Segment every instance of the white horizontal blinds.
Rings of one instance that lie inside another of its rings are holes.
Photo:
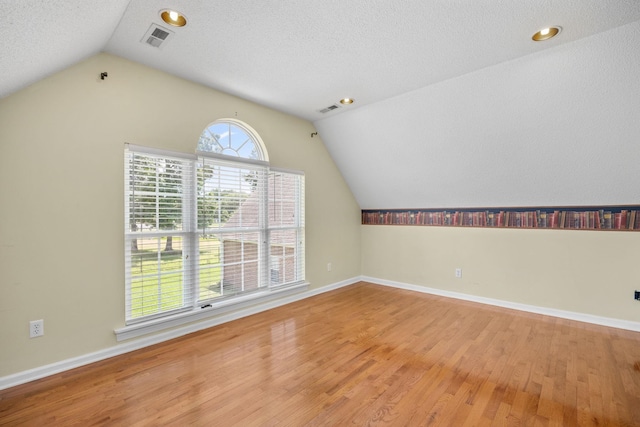
[[[198,265],[198,283],[200,304],[210,300],[255,291],[267,284],[264,278],[265,273],[262,260],[265,259],[265,235],[266,167],[258,165],[226,161],[216,158],[200,157],[197,167],[197,217],[199,254]]]
[[[229,139],[223,131],[214,134],[223,148],[221,153],[201,153],[200,157],[129,145],[125,150],[125,234],[126,322],[130,324],[172,314],[178,311],[196,309],[213,301],[304,281],[304,175],[295,172],[270,170],[255,142],[251,144],[247,133],[236,132],[227,127],[230,135],[240,135],[239,139]]]
[[[189,257],[193,237],[190,216],[190,207],[193,197],[193,161],[182,157],[136,151],[130,147],[125,151],[125,234],[126,290],[126,319],[129,323],[150,318],[173,311],[191,308],[193,304],[193,280]]]
[[[268,202],[269,252],[270,256],[269,265],[269,279],[271,287],[290,284],[305,280],[304,262],[304,175],[290,172],[273,170],[269,172],[268,187]]]

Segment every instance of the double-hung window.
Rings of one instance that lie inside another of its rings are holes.
[[[269,168],[264,146],[252,129],[240,122],[225,120],[211,124],[201,135],[197,155],[181,154],[129,145],[125,148],[125,249],[126,323],[130,325],[181,313],[200,311],[204,308],[270,295],[273,291],[304,283],[304,174],[297,172]]]

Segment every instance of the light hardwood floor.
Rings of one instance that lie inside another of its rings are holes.
[[[640,426],[640,333],[608,328],[362,283],[357,284],[154,346],[0,392],[0,425],[23,426],[80,425],[154,426],[158,425],[245,426],[318,426],[419,425],[464,426],[516,425],[533,426]]]

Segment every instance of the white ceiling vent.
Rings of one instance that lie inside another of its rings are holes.
[[[173,37],[173,32],[163,27],[153,23],[145,34],[141,41],[141,42],[149,45],[156,48],[161,48],[165,45],[167,41]]]
[[[332,105],[317,111],[324,114],[326,113],[334,110],[340,108],[340,106],[335,104]]]

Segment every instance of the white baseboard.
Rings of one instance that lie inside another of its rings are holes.
[[[411,284],[364,276],[359,276],[319,288],[301,292],[273,301],[268,302],[213,318],[205,320],[151,336],[135,339],[101,350],[6,376],[0,378],[0,390],[5,389],[72,369],[156,344],[194,332],[241,318],[337,289],[362,281],[402,289],[485,304],[588,323],[633,331],[640,332],[640,322],[628,321],[542,307],[477,296]]]
[[[555,317],[632,331],[640,332],[640,322],[629,321],[561,310],[550,308],[530,305],[495,299],[483,297],[422,286],[364,276],[359,277],[363,281],[386,286],[457,299],[496,306]]]
[[[110,358],[185,335],[194,332],[255,314],[330,291],[347,286],[360,281],[360,277],[356,277],[318,288],[296,293],[279,299],[232,312],[219,316],[150,336],[135,339],[101,350],[9,375],[0,378],[0,390],[5,389],[82,366]]]

